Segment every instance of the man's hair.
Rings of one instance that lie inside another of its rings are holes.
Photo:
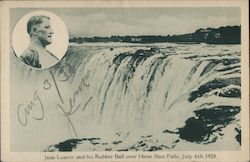
[[[39,16],[32,16],[29,20],[27,24],[27,31],[30,36],[31,34],[31,30],[34,25],[37,25],[42,23],[44,21],[41,19],[46,18],[50,20],[51,19],[47,16],[41,15],[37,15]]]

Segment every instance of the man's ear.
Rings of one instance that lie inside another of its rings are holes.
[[[31,35],[36,36],[37,36],[37,28],[36,27],[32,27],[31,30]]]

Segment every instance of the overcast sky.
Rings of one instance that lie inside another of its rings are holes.
[[[191,33],[200,28],[205,28],[212,27],[216,28],[229,25],[240,25],[240,8],[194,8],[170,8],[86,8],[72,9],[68,8],[60,9],[12,9],[11,14],[11,21],[13,26],[22,16],[29,12],[37,10],[43,10],[52,12],[58,15],[65,23],[69,31],[70,36],[86,36],[84,37],[99,36],[124,35],[167,35]]]

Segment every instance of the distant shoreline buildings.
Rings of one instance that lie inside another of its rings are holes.
[[[240,44],[241,42],[241,26],[228,26],[224,27],[216,28],[198,29],[194,33],[190,33],[181,35],[171,35],[164,36],[158,35],[154,35],[132,36],[122,36],[100,37],[76,37],[69,39],[71,40],[68,41],[77,43],[92,42],[114,42],[135,43],[161,43],[166,42],[187,43],[197,43],[218,44]]]

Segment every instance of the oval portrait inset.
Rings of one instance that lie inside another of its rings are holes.
[[[14,28],[12,35],[12,46],[16,55],[22,63],[31,67],[39,69],[45,69],[51,67],[59,62],[65,54],[67,50],[69,42],[69,37],[68,32],[66,26],[62,20],[58,16],[53,13],[45,11],[35,11],[27,14],[22,17],[18,22]]]

